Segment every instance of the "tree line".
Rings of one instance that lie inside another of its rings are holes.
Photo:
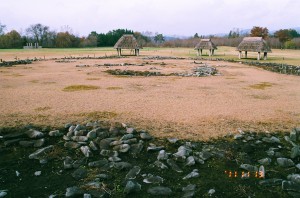
[[[28,43],[36,43],[45,48],[67,48],[90,47],[112,47],[123,34],[133,34],[140,46],[145,47],[159,46],[166,47],[193,47],[198,43],[200,38],[211,38],[214,43],[219,46],[229,46],[236,47],[241,41],[244,36],[257,36],[262,37],[267,40],[271,47],[272,48],[300,49],[300,35],[295,29],[281,29],[270,35],[268,28],[264,27],[254,26],[249,33],[244,33],[236,28],[231,30],[227,35],[221,36],[216,36],[212,35],[206,36],[196,34],[192,37],[184,39],[180,39],[166,40],[165,36],[159,33],[145,32],[141,33],[136,31],[125,29],[118,29],[110,31],[106,33],[97,33],[96,31],[92,31],[88,36],[84,37],[85,36],[80,37],[72,33],[72,29],[66,26],[64,30],[57,32],[49,28],[51,27],[40,24],[34,24],[26,28],[24,35],[15,30],[5,33],[6,26],[0,23],[0,48],[4,49],[7,48],[22,48]]]

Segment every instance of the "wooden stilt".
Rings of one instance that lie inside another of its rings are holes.
[[[267,60],[267,52],[264,52],[264,60]]]
[[[202,49],[200,49],[200,58],[202,55]]]
[[[200,49],[197,49],[197,56],[200,56]]]
[[[260,55],[261,55],[259,51],[258,53],[257,60],[260,60]]]
[[[241,57],[242,51],[239,51],[239,59],[241,59]]]
[[[214,56],[214,49],[212,49],[212,56]]]
[[[245,58],[247,58],[247,51],[245,51]]]

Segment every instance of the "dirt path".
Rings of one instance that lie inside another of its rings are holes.
[[[296,76],[291,76],[273,73],[258,68],[235,63],[203,61],[208,65],[217,67],[222,75],[207,77],[127,77],[113,76],[103,72],[108,69],[124,69],[156,71],[165,73],[191,71],[197,65],[191,60],[146,60],[134,57],[120,59],[90,60],[79,60],[69,63],[58,63],[54,61],[47,61],[35,62],[30,65],[24,65],[8,68],[0,68],[0,125],[4,126],[30,123],[48,125],[54,125],[85,120],[103,119],[107,118],[129,123],[135,126],[149,129],[153,135],[161,136],[197,139],[205,139],[211,136],[215,137],[230,132],[236,132],[239,128],[247,130],[272,131],[286,131],[300,124],[300,78]],[[64,88],[71,85],[97,85],[100,89],[69,92],[63,91]],[[125,63],[146,64],[143,66],[95,67],[94,64],[103,64],[106,63]],[[90,67],[74,67],[81,64],[90,65]]]

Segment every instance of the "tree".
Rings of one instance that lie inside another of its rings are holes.
[[[134,37],[135,37],[137,41],[140,46],[145,46],[149,43],[151,43],[151,39],[148,37],[139,32],[134,32]]]
[[[194,38],[199,38],[199,37],[198,33],[195,33]]]
[[[49,31],[49,27],[47,26],[45,26],[41,24],[33,24],[35,25],[31,25],[28,29],[27,27],[26,31],[29,37],[33,37],[31,38],[40,45],[44,45],[44,41],[46,40],[46,37]]]
[[[23,40],[19,33],[17,31],[13,30],[5,34],[0,36],[0,44],[1,48],[21,48],[23,45]]]
[[[287,29],[281,29],[277,31],[274,33],[274,36],[278,38],[281,43],[284,44],[286,41],[291,40],[291,35],[290,37],[289,30]]]
[[[265,27],[254,26],[251,30],[250,35],[252,37],[263,37],[261,38],[266,39],[268,36],[269,32],[267,28]]]
[[[77,41],[76,37],[72,34],[71,34],[68,32],[60,32],[57,34],[56,41],[56,47],[61,48],[65,48],[78,47]],[[80,43],[80,40],[79,41]]]
[[[4,33],[4,31],[6,27],[7,26],[0,23],[0,35],[3,35]]]
[[[162,35],[164,34],[156,34],[155,38],[154,36],[154,41],[159,44],[163,43],[165,40],[164,36]]]

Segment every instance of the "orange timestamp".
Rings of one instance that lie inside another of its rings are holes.
[[[261,179],[259,178],[264,178],[265,176],[263,171],[257,171],[253,172],[247,171],[235,171],[225,170],[224,173],[230,178],[256,178]]]

